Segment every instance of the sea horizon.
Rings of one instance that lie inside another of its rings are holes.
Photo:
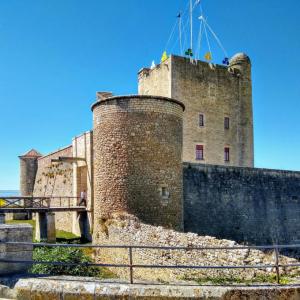
[[[14,196],[19,196],[20,192],[19,190],[0,190],[0,196],[7,196],[5,197]]]

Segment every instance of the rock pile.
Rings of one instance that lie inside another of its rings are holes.
[[[254,249],[206,250],[168,250],[146,249],[133,249],[133,264],[168,266],[172,265],[177,266],[189,265],[192,266],[247,266],[246,268],[207,269],[159,268],[134,268],[134,274],[135,278],[170,282],[186,279],[194,280],[206,278],[236,278],[240,280],[248,280],[260,276],[269,276],[277,273],[274,267],[275,259],[275,255],[273,251],[262,251]],[[194,247],[235,247],[242,246],[233,241],[219,239],[209,236],[202,236],[192,233],[184,233],[171,230],[142,223],[134,216],[123,214],[116,215],[108,220],[102,220],[102,224],[103,232],[96,235],[96,244],[113,245],[156,246],[168,246],[193,248]],[[118,264],[129,264],[128,249],[102,249],[97,251],[96,256],[97,261]],[[294,275],[299,273],[300,269],[295,267],[281,268],[281,274],[285,274]],[[113,271],[123,278],[129,278],[128,268],[114,268]],[[287,264],[298,263],[295,259],[280,255],[280,264]],[[259,268],[247,268],[248,266],[267,266]]]

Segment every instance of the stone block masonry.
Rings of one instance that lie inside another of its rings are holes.
[[[61,276],[59,277],[35,278],[23,279],[19,280],[16,285],[14,290],[15,298],[21,300],[43,299],[60,300],[71,300],[75,299],[88,300],[134,300],[163,300],[167,299],[178,300],[190,300],[194,299],[201,300],[236,300],[240,299],[255,300],[300,300],[300,288],[297,286],[271,286],[267,287],[263,286],[249,287],[235,286],[237,287],[195,286],[183,286],[148,284],[142,284],[142,283],[131,285],[124,283],[103,282],[89,278],[76,278],[68,276]]]
[[[221,66],[199,61],[191,63],[190,59],[173,55],[166,61],[153,69],[142,69],[139,73],[139,95],[149,95],[166,96],[182,101],[186,107],[183,117],[183,161],[196,162],[196,145],[201,145],[204,149],[203,163],[253,167],[254,162],[253,145],[252,87],[251,78],[251,61],[245,54],[238,54],[230,60],[230,66]],[[224,151],[225,147],[229,148],[230,154],[229,162],[224,160]],[[229,128],[224,129],[224,121],[225,117],[229,118]],[[203,114],[203,124],[199,125],[199,114]]]
[[[30,243],[32,242],[33,232],[32,226],[26,224],[14,225],[8,225],[0,224],[0,241],[7,242],[25,242]],[[0,245],[0,259],[15,260],[32,260],[32,256],[33,246],[25,246],[16,245],[18,246],[10,245]],[[12,274],[21,273],[26,273],[29,266],[25,264],[4,263],[0,263],[0,276],[8,275]]]
[[[108,98],[97,102],[93,105],[94,123],[93,139],[94,149],[94,183],[95,191],[94,218],[94,234],[100,232],[102,222],[109,218],[112,212],[129,212],[136,215],[145,222],[178,229],[182,229],[183,220],[182,199],[182,165],[181,161],[182,147],[182,124],[183,104],[173,99],[162,97],[140,96],[133,95]]]
[[[185,231],[194,232],[201,235],[209,235],[257,245],[268,244],[300,243],[300,224],[299,220],[300,206],[300,172],[283,171],[275,170],[216,166],[184,163],[184,223]]]

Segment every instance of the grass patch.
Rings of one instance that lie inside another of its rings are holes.
[[[276,275],[261,275],[254,277],[251,279],[244,279],[236,277],[211,277],[195,278],[183,277],[182,279],[186,281],[194,281],[201,285],[207,284],[220,285],[244,284],[246,285],[261,284],[265,283],[266,284],[276,284],[277,280]],[[284,284],[282,285],[288,284],[292,282],[291,278],[285,276],[281,276],[280,280],[280,284]]]

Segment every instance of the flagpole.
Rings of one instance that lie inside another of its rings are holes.
[[[181,12],[179,15],[179,35],[180,49],[180,53],[181,57],[183,55],[182,44],[182,25]]]
[[[192,51],[193,49],[193,7],[192,0],[190,0],[190,36],[191,34],[190,39],[191,39],[190,42],[190,47]]]

